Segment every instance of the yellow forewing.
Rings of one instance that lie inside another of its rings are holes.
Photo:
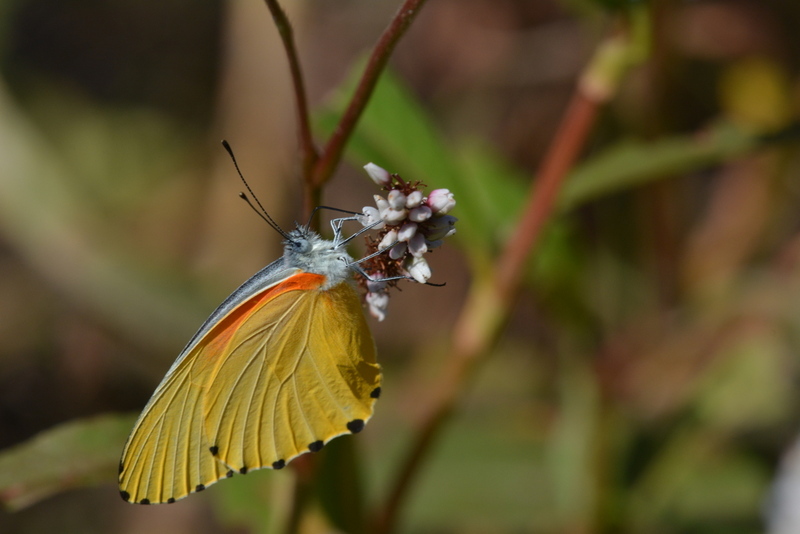
[[[124,451],[120,467],[120,488],[126,500],[143,504],[169,502],[201,489],[225,476],[228,468],[200,447],[206,440],[202,414],[202,398],[213,369],[192,358],[186,358],[167,378],[148,404],[134,427]]]
[[[280,468],[301,453],[317,450],[335,436],[359,431],[371,416],[380,385],[381,376],[373,344],[356,292],[345,281],[327,290],[318,290],[325,278],[319,275],[300,273],[246,300],[210,330],[191,350],[156,392],[138,421],[123,454],[119,486],[130,502],[167,502],[197,491],[230,474],[266,467]]]

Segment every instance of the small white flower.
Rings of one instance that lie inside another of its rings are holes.
[[[454,234],[456,230],[454,226],[458,219],[449,215],[440,216],[434,217],[428,221],[426,237],[429,241],[437,241]]]
[[[398,224],[406,220],[407,216],[407,212],[404,208],[399,210],[391,208],[387,208],[386,210],[381,212],[382,217],[386,223],[393,226]]]
[[[387,200],[390,208],[397,210],[401,210],[405,208],[407,198],[400,190],[396,190],[389,191]]]
[[[413,209],[418,207],[423,203],[424,197],[421,191],[415,190],[410,193],[407,197],[406,202],[406,208]]]
[[[432,211],[430,207],[426,206],[418,206],[418,207],[411,209],[408,216],[409,220],[416,222],[423,222],[429,219],[432,215]]]
[[[456,204],[453,193],[452,193],[447,189],[436,189],[429,194],[426,204],[431,208],[433,213],[443,215],[450,211]]]
[[[384,291],[379,292],[368,292],[365,298],[370,314],[379,321],[383,321],[386,317],[389,301],[389,294]]]
[[[422,257],[426,253],[428,248],[426,244],[426,241],[423,235],[417,232],[408,242],[408,249],[411,254],[415,257]]]
[[[400,242],[391,248],[388,253],[391,259],[396,260],[402,258],[405,254],[407,250],[407,244],[404,242]]]
[[[398,231],[393,229],[386,233],[385,237],[381,241],[378,247],[380,251],[381,250],[386,248],[392,245],[398,241]]]
[[[420,283],[426,283],[428,279],[430,279],[432,273],[426,260],[421,257],[414,257],[408,264],[406,268],[409,275],[415,280]]]
[[[370,253],[387,252],[373,262],[364,263],[368,274],[364,282],[366,289],[365,302],[371,315],[381,321],[386,318],[389,300],[389,289],[396,284],[379,280],[384,277],[397,278],[406,277],[420,283],[427,283],[433,273],[424,256],[428,251],[441,245],[444,238],[455,233],[456,218],[446,214],[456,205],[454,195],[447,189],[435,189],[427,198],[419,188],[420,182],[406,182],[399,177],[370,162],[363,167],[374,182],[383,187],[386,197],[374,195],[375,207],[366,207],[356,217],[363,226],[377,229],[379,242],[369,241],[368,249]],[[385,272],[376,272],[371,269],[379,269]]]
[[[389,172],[379,166],[375,164],[370,162],[363,167],[372,180],[379,186],[384,186],[389,185],[391,181],[391,177]]]
[[[397,234],[398,240],[402,242],[408,242],[416,233],[418,225],[412,222],[405,222],[401,227]]]
[[[360,224],[365,227],[375,224],[372,228],[379,230],[384,227],[384,223],[374,224],[382,220],[380,214],[379,210],[375,207],[369,206],[365,206],[362,211],[362,215],[358,216],[357,217]]]

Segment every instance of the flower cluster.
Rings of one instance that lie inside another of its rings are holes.
[[[378,237],[367,239],[368,255],[386,251],[363,262],[361,266],[370,279],[363,282],[367,290],[365,299],[371,315],[381,321],[385,318],[389,299],[388,288],[394,287],[399,279],[410,278],[420,283],[427,283],[431,276],[431,268],[424,257],[425,253],[440,246],[444,238],[455,233],[456,218],[447,214],[456,204],[453,194],[448,189],[435,189],[426,198],[420,188],[426,186],[420,182],[406,182],[398,174],[393,174],[370,162],[364,168],[373,181],[387,191],[386,197],[375,195],[376,206],[364,207],[360,221],[363,226],[369,226],[379,231]]]

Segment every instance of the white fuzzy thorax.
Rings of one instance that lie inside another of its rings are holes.
[[[285,266],[289,268],[296,268],[306,272],[322,275],[326,277],[326,283],[320,288],[324,290],[330,288],[341,282],[350,278],[352,273],[349,267],[353,260],[342,247],[336,247],[333,241],[323,239],[313,231],[302,227],[289,232],[289,239],[285,240],[284,255]]]

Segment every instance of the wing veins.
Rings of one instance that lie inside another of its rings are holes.
[[[264,334],[264,339],[259,348],[263,350],[264,354],[261,362],[266,363],[269,354],[267,354],[267,346],[273,332],[277,329],[275,325],[280,324],[294,309],[298,304],[297,302],[292,304],[274,321],[268,325],[263,326],[236,343],[236,345],[230,352],[230,356],[243,349],[243,346],[246,342]],[[257,358],[259,354],[258,347],[243,367],[242,372],[238,375],[225,400],[224,406],[230,406],[233,395],[240,383],[245,373]],[[228,418],[225,417],[226,409],[222,408],[214,435],[218,436],[223,420]],[[234,425],[231,425],[228,435],[229,445],[233,442]],[[216,379],[221,369],[225,362],[224,361],[216,371],[214,379]],[[238,415],[239,410],[237,405],[236,412],[233,416],[234,421]],[[246,423],[248,419],[246,414],[243,426],[246,427]],[[242,453],[244,453],[244,438],[242,441]],[[213,401],[218,402],[219,397]],[[248,322],[249,318],[242,323]],[[261,453],[259,449],[259,459]],[[253,397],[251,394],[251,402]],[[269,330],[266,334],[263,333]],[[244,454],[242,456],[244,460]]]
[[[140,492],[144,473],[146,469],[143,465],[140,467],[144,447],[140,444],[150,440],[157,426],[159,430],[164,427],[164,420],[166,413],[171,407],[188,376],[188,372],[173,380],[166,384],[164,388],[160,388],[159,396],[150,406],[154,406],[166,393],[175,380],[180,380],[178,388],[174,388],[171,398],[167,401],[167,406],[158,417],[156,425],[147,432],[141,438],[137,440],[137,450],[130,468],[131,472],[131,481],[135,471],[140,470],[137,478],[136,495],[147,494],[148,491]],[[153,468],[152,465],[146,476],[147,480],[147,490],[149,490]],[[142,416],[132,432],[133,436],[138,431],[144,418]]]
[[[313,355],[309,355],[309,359],[313,364],[321,383],[323,384],[328,394],[333,400],[339,411],[346,416],[346,412],[343,408],[341,404],[337,400],[335,394],[333,393],[321,372],[317,363]],[[311,325],[309,325],[308,329],[308,333],[310,337]],[[313,313],[309,316],[314,317]]]
[[[275,424],[278,405],[281,392],[286,384],[291,379],[296,379],[296,372],[299,361],[302,356],[302,353],[295,362],[292,372],[280,381],[272,407],[272,417],[273,423],[272,427],[273,447],[276,456],[279,456],[283,453],[278,451],[277,425]],[[292,323],[289,311],[294,311],[294,308],[300,305],[300,298],[297,302],[293,303],[289,310],[280,317],[280,322],[284,321],[288,324],[283,326],[284,329]],[[302,448],[298,445],[297,438],[294,432],[290,433],[295,449],[299,451]],[[310,434],[314,434],[307,420],[301,410],[302,415]],[[279,354],[284,354],[286,351],[275,351]],[[301,317],[294,320],[296,322],[300,321]],[[275,458],[278,460],[282,458]]]
[[[310,338],[311,326],[311,321],[307,321],[305,331],[305,341],[303,345],[304,349],[298,357],[294,367],[294,371],[291,376],[296,394],[296,402],[300,413],[311,435],[316,439],[318,438],[312,428],[306,415],[301,402],[302,398],[299,393],[297,379],[297,369],[300,365],[300,361],[306,356],[308,344]],[[314,317],[312,312],[309,316]]]

